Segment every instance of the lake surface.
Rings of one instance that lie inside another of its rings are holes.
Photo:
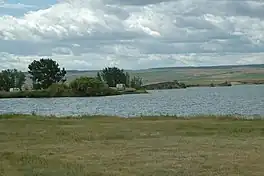
[[[163,115],[167,114],[172,115],[186,115],[209,114],[222,115],[226,114],[249,115],[264,115],[264,85],[239,85],[241,86],[205,88],[192,88],[168,90],[158,90],[152,91],[148,94],[128,95],[105,97],[72,98],[63,98],[23,99],[0,99],[0,113],[18,113],[29,114],[33,113],[44,115],[54,115],[58,116],[75,115],[92,115],[96,114],[105,115],[114,115],[127,117],[131,116],[150,115]]]

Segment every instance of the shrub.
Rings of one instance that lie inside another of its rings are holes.
[[[65,84],[55,83],[51,85],[47,90],[48,91],[50,96],[53,97],[58,97],[61,96],[59,97],[63,96],[61,97],[68,96],[72,96],[72,92],[71,94],[72,90]]]
[[[105,86],[103,82],[95,78],[89,77],[81,77],[74,80],[70,83],[70,88],[76,93],[77,93],[85,95],[94,94],[94,92],[97,92],[104,88],[105,88]]]

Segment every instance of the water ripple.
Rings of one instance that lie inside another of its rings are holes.
[[[129,117],[131,116],[150,115],[159,115],[163,114],[174,115],[186,115],[209,114],[221,115],[228,114],[253,115],[264,115],[264,85],[245,85],[241,86],[206,88],[193,88],[173,90],[164,90],[150,91],[150,94],[130,95],[126,95],[106,97],[73,98],[54,98],[32,99],[0,99],[0,114],[11,113],[17,113],[30,114],[33,112],[42,115],[55,115],[59,116],[72,115],[85,115],[87,114],[94,115],[98,114],[103,115],[113,115]]]

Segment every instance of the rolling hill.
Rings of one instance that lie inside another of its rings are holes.
[[[138,70],[126,70],[132,76],[139,76],[143,78],[143,83],[148,84],[171,81],[176,80],[188,84],[202,84],[219,83],[227,81],[233,82],[240,81],[254,81],[259,80],[264,81],[264,63],[259,65],[233,65],[221,66],[199,67],[181,67],[153,68]],[[98,70],[83,71],[73,70],[68,70],[66,76],[68,82],[78,77],[83,76],[89,76],[93,77],[97,75]],[[27,76],[27,84],[30,84],[31,80]]]

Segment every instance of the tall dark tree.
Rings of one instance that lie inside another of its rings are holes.
[[[33,88],[36,89],[46,89],[54,83],[63,82],[65,82],[66,79],[65,78],[66,72],[64,68],[60,69],[59,64],[55,61],[51,59],[40,59],[39,61],[35,60],[28,66],[29,71],[28,72],[31,76],[31,78],[33,82]]]
[[[108,68],[104,68],[101,72],[102,73],[98,73],[101,75],[102,80],[106,82],[107,83],[109,87],[115,87],[117,83],[118,84],[123,84],[127,85],[127,75],[125,74],[123,69],[120,69],[116,67],[106,67]]]
[[[19,71],[16,69],[6,69],[8,70],[3,70],[0,74],[0,89],[2,90],[9,91],[11,87],[12,88],[19,88],[21,90],[23,83],[24,85],[25,79],[25,74],[23,72]]]

